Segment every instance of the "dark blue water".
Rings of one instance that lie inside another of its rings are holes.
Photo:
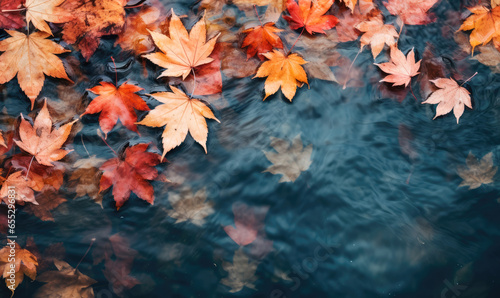
[[[21,210],[17,219],[17,230],[21,244],[31,235],[41,251],[52,243],[63,242],[66,252],[61,258],[74,267],[85,254],[93,237],[97,239],[78,269],[98,282],[93,286],[96,297],[114,297],[113,289],[103,273],[103,264],[93,265],[93,250],[116,233],[128,240],[136,254],[130,274],[141,283],[121,292],[123,297],[498,297],[500,258],[500,212],[498,180],[473,190],[457,186],[463,181],[456,172],[471,151],[478,159],[492,151],[495,165],[500,159],[500,76],[461,51],[453,36],[467,12],[463,1],[440,1],[432,10],[438,17],[437,22],[424,26],[405,26],[398,47],[405,53],[413,47],[419,60],[426,52],[445,67],[445,75],[463,81],[477,71],[478,75],[464,85],[473,97],[473,110],[466,109],[458,125],[452,114],[433,120],[435,107],[417,102],[408,92],[401,103],[396,99],[402,88],[383,93],[382,75],[368,50],[361,52],[354,65],[360,72],[355,85],[344,90],[340,84],[309,78],[310,84],[299,89],[291,104],[279,93],[263,102],[263,80],[247,78],[240,79],[223,76],[223,94],[210,98],[215,115],[222,122],[209,121],[208,154],[190,137],[178,148],[167,154],[168,162],[157,167],[172,183],[154,181],[155,205],[150,205],[132,195],[124,207],[117,212],[110,192],[105,193],[102,208],[87,196],[76,198],[74,192],[63,187],[60,193],[68,200],[53,212],[55,220],[44,222]],[[114,81],[114,71],[111,56],[117,61],[119,84],[128,81],[144,88],[146,93],[167,90],[166,81],[156,80],[162,69],[146,62],[147,78],[143,74],[143,60],[114,46],[114,37],[105,37],[93,57],[87,63],[76,50],[63,56],[73,70],[74,85],[55,79],[47,79],[41,95],[62,111],[56,121],[65,121],[82,113],[92,97],[87,90],[103,80]],[[234,294],[222,281],[228,276],[224,263],[231,262],[239,246],[227,236],[223,227],[234,224],[232,207],[237,201],[255,208],[268,208],[261,234],[272,243],[272,251],[258,256],[245,247],[242,253],[257,265],[255,274],[248,274],[255,288],[244,287]],[[305,146],[313,145],[312,164],[294,183],[278,183],[280,176],[262,172],[271,165],[262,151],[272,151],[270,136],[292,141],[299,133]],[[188,222],[178,223],[168,216],[170,194],[181,192],[184,187],[199,190],[205,188],[214,210],[201,227]],[[90,154],[106,159],[115,157],[97,135],[98,115],[84,117],[75,127],[76,133],[67,147],[75,150],[65,161],[67,182],[73,161],[87,157],[82,138]],[[12,130],[19,122],[18,114],[29,115],[29,103],[14,80],[3,86],[0,118],[2,131]],[[151,142],[155,152],[161,153],[161,130],[139,126],[140,136],[119,125],[108,135],[108,142],[118,153],[129,145]],[[162,1],[166,8],[189,16],[183,20],[188,28],[201,15],[191,1],[181,2]],[[26,279],[16,291],[16,297],[31,297],[43,283]],[[352,60],[359,49],[359,41],[337,44],[337,51]],[[235,32],[249,20],[256,21],[228,3],[223,9],[237,12]],[[429,95],[419,91],[423,80],[413,79],[413,88],[419,100]],[[401,135],[409,144],[411,158],[400,147]],[[7,287],[0,287],[2,297],[11,295]],[[151,107],[158,105],[154,99],[143,96]],[[386,62],[388,57],[382,54],[375,62]],[[396,20],[383,9],[389,23]],[[277,25],[285,29],[287,24],[281,19]],[[43,104],[39,99],[34,109]],[[139,112],[139,120],[147,113]]]

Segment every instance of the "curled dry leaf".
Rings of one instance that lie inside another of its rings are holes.
[[[312,163],[311,156],[313,148],[311,144],[304,149],[300,134],[293,139],[291,146],[288,141],[282,139],[271,137],[271,145],[277,152],[264,152],[266,157],[273,165],[267,168],[264,172],[269,172],[273,174],[283,174],[279,182],[293,182],[300,176],[301,172],[306,171]]]
[[[282,32],[284,30],[276,28],[274,23],[270,22],[263,25],[250,28],[242,32],[248,34],[243,41],[242,48],[247,47],[247,60],[252,57],[256,55],[259,59],[264,60],[262,54],[266,53],[270,51],[274,48],[283,49],[283,44],[280,38],[276,33]]]
[[[6,246],[0,250],[0,272],[2,272],[2,276],[5,280],[7,286],[13,293],[17,286],[24,280],[24,276],[28,276],[30,279],[35,280],[36,276],[37,268],[38,264],[37,259],[31,252],[26,249],[22,249],[15,241],[9,240]],[[11,249],[15,249],[15,258],[14,262],[15,268],[14,267],[15,274],[14,282],[13,284],[9,281],[11,278],[11,273],[9,272],[13,263],[10,259],[12,259],[10,251]]]
[[[388,76],[381,80],[381,82],[386,82],[393,83],[393,86],[405,85],[406,88],[410,83],[412,77],[418,75],[421,61],[415,62],[415,57],[413,49],[410,51],[406,57],[402,52],[402,51],[395,47],[392,47],[390,53],[391,61],[386,63],[376,64],[381,70],[389,74]]]
[[[34,103],[43,86],[46,75],[58,78],[62,78],[72,82],[67,75],[61,60],[53,54],[58,54],[70,52],[54,42],[46,39],[50,34],[42,32],[37,32],[27,35],[17,31],[5,30],[11,37],[0,41],[0,51],[4,52],[0,57],[0,84],[6,83],[12,79],[17,75],[18,82],[21,88],[31,101],[31,108],[33,108]]]
[[[65,124],[60,127],[53,129],[52,126],[52,121],[49,114],[46,101],[45,100],[44,105],[35,120],[33,126],[26,120],[22,117],[21,123],[19,129],[20,140],[14,140],[15,142],[20,148],[34,156],[41,165],[53,166],[52,162],[59,160],[66,156],[70,151],[68,151],[60,148],[66,141],[71,131],[72,126],[75,121]]]
[[[259,68],[256,75],[254,77],[262,78],[263,77],[267,77],[265,84],[265,94],[264,100],[269,96],[277,92],[280,88],[285,96],[291,102],[295,95],[297,86],[301,87],[304,83],[308,84],[307,76],[302,66],[307,63],[302,57],[294,53],[290,54],[286,56],[278,50],[274,50],[263,55],[269,60],[264,62]]]
[[[65,23],[63,29],[63,38],[67,43],[76,45],[80,50],[83,56],[87,61],[97,49],[99,45],[102,36],[111,35],[120,33],[125,22],[124,20],[125,14],[124,6],[128,0],[101,0],[97,1],[77,0],[66,0],[61,7],[71,12],[74,17],[71,21]]]
[[[73,297],[84,298],[94,298],[94,292],[91,286],[97,282],[91,278],[83,274],[77,269],[74,268],[64,261],[58,260],[54,260],[54,264],[58,270],[45,272],[39,276],[38,281],[47,283],[38,289],[34,296],[36,298],[54,297],[57,298]]]
[[[489,8],[481,6],[476,6],[469,9],[473,14],[464,21],[459,30],[466,31],[472,30],[470,37],[470,43],[473,48],[471,53],[473,53],[475,47],[481,44],[485,45],[489,42],[492,41],[497,50],[500,50],[500,5],[490,10]]]
[[[247,255],[244,254],[243,248],[239,248],[234,254],[232,263],[227,262],[223,262],[222,266],[224,270],[228,272],[228,276],[222,279],[221,283],[231,288],[229,292],[234,293],[241,291],[245,287],[256,290],[254,283],[257,279],[255,274],[258,264],[258,263],[249,259]]]
[[[159,77],[177,77],[182,76],[183,80],[191,73],[192,69],[198,66],[212,62],[214,59],[209,57],[213,50],[218,36],[206,41],[206,29],[204,17],[194,25],[189,34],[179,18],[172,10],[172,16],[170,22],[169,32],[170,37],[157,32],[149,31],[156,45],[162,51],[145,55],[143,56],[152,62],[166,69]]]
[[[365,33],[360,38],[361,50],[367,45],[371,45],[371,51],[374,59],[378,56],[383,49],[385,44],[391,47],[397,43],[395,39],[399,36],[395,29],[393,25],[384,24],[383,17],[379,12],[373,16],[369,17],[369,19],[358,24],[355,28]]]
[[[439,116],[447,114],[453,110],[458,123],[460,118],[463,113],[466,106],[472,109],[470,94],[468,90],[457,83],[455,80],[446,78],[440,78],[432,81],[439,89],[431,94],[422,104],[438,104],[435,117],[433,119],[437,118]]]
[[[137,116],[134,109],[142,111],[149,111],[150,109],[144,100],[138,95],[135,93],[145,89],[137,86],[125,83],[116,88],[116,86],[111,83],[101,81],[100,86],[96,86],[88,90],[94,93],[100,95],[92,101],[82,115],[100,113],[99,122],[100,126],[106,137],[116,124],[118,120],[126,127],[130,130],[137,132],[137,128],[135,124],[137,120]]]
[[[69,21],[73,19],[73,15],[68,11],[63,8],[59,7],[65,0],[26,0],[25,6],[26,8],[26,20],[28,24],[33,23],[34,26],[41,31],[52,34],[52,32],[47,22],[58,23],[64,23]]]
[[[199,190],[193,194],[192,189],[186,188],[179,193],[169,193],[168,199],[173,209],[168,210],[168,216],[175,219],[177,223],[188,221],[198,226],[203,226],[206,217],[214,213],[213,202],[207,202],[206,200],[207,196],[205,188]]]
[[[24,0],[0,0],[0,29],[19,29],[25,26],[24,20],[20,10],[19,10],[22,6]]]
[[[384,4],[388,10],[392,15],[397,15],[400,17],[404,24],[411,25],[424,25],[435,21],[436,18],[434,14],[427,12],[440,0],[388,0],[388,2],[384,2]]]
[[[185,93],[175,87],[170,86],[173,92],[160,92],[150,95],[162,103],[153,110],[141,121],[136,124],[139,124],[154,127],[159,127],[166,126],[162,135],[163,151],[162,159],[169,151],[178,146],[183,142],[189,132],[195,141],[199,143],[204,149],[205,153],[207,153],[206,143],[208,134],[208,129],[205,118],[211,119],[219,121],[212,112],[209,107],[200,100],[188,97]]]
[[[498,169],[493,163],[493,153],[491,152],[485,155],[480,162],[470,151],[466,159],[466,167],[460,165],[457,169],[459,175],[463,180],[458,187],[469,186],[469,189],[474,189],[478,188],[483,184],[490,184],[494,182],[493,179]]]
[[[139,144],[126,148],[123,157],[119,157],[113,158],[105,162],[100,168],[103,172],[100,182],[99,194],[113,185],[112,195],[116,203],[117,211],[127,201],[132,191],[141,199],[151,204],[154,202],[154,189],[148,180],[155,180],[158,176],[158,170],[154,167],[160,163],[160,157],[157,153],[145,152],[150,144]]]
[[[323,31],[333,28],[339,21],[334,15],[325,15],[333,4],[334,0],[318,0],[314,1],[310,0],[298,0],[298,4],[295,0],[287,0],[287,9],[291,16],[283,16],[283,18],[289,22],[292,30],[303,28],[310,34],[317,33],[326,33]]]

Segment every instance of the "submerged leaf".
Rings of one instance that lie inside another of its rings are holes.
[[[249,260],[249,258],[244,253],[242,248],[239,248],[234,254],[232,263],[227,262],[223,262],[222,266],[224,270],[228,272],[228,276],[222,279],[221,283],[231,288],[229,292],[234,293],[241,291],[245,287],[256,290],[255,286],[253,283],[258,280],[255,274],[258,264],[257,262]]]
[[[201,189],[193,194],[192,189],[187,188],[178,193],[170,193],[168,199],[173,209],[168,210],[168,216],[175,218],[177,223],[188,221],[198,226],[203,226],[206,217],[214,213],[213,202],[207,202],[206,199],[207,198],[206,189]]]
[[[277,153],[273,152],[264,152],[267,158],[273,165],[267,168],[264,172],[269,172],[273,174],[283,174],[279,182],[293,182],[300,176],[301,172],[306,171],[312,163],[311,156],[313,147],[310,145],[303,149],[303,144],[299,134],[293,139],[292,144],[285,140],[271,137],[271,146],[275,149]]]
[[[463,180],[458,187],[469,186],[469,189],[475,189],[479,187],[483,184],[490,184],[494,182],[493,179],[498,169],[493,163],[493,153],[491,152],[485,155],[480,162],[470,151],[466,161],[466,167],[460,165],[457,170],[459,175]]]

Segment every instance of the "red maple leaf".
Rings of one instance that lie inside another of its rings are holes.
[[[25,0],[0,0],[0,29],[19,29],[25,26],[24,18],[20,11],[18,11],[22,6]]]
[[[275,48],[283,49],[283,44],[280,38],[276,33],[283,31],[283,30],[276,28],[272,22],[269,22],[263,25],[250,28],[243,31],[243,33],[247,33],[247,35],[243,41],[242,48],[247,47],[247,60],[252,57],[256,55],[260,60],[264,60],[266,58],[261,55],[270,51]]]
[[[295,30],[304,27],[310,35],[314,32],[321,33],[326,33],[323,31],[333,28],[339,21],[334,15],[324,15],[330,8],[335,0],[318,0],[313,2],[312,0],[298,0],[299,4],[294,0],[288,0],[287,5],[287,9],[290,14],[291,15],[282,17],[290,23],[290,29]]]
[[[241,203],[233,203],[233,208],[235,227],[231,226],[225,226],[224,229],[226,233],[230,236],[232,240],[236,242],[238,245],[243,246],[247,245],[253,242],[257,237],[258,232],[262,229],[264,225],[263,221],[266,213],[267,213],[267,207],[257,210],[246,205]]]
[[[140,198],[151,204],[154,202],[154,191],[152,185],[147,181],[156,179],[158,176],[158,172],[154,167],[159,164],[161,160],[160,155],[146,151],[150,144],[137,144],[126,149],[122,158],[116,157],[105,162],[100,168],[103,172],[100,182],[100,186],[99,193],[113,186],[112,193],[118,210],[127,201],[132,191]]]

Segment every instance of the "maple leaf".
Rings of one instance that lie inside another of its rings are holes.
[[[177,223],[188,221],[198,226],[203,226],[206,217],[214,213],[213,204],[212,202],[206,202],[207,195],[205,188],[199,190],[193,194],[192,189],[186,188],[179,193],[169,193],[168,199],[173,209],[168,210],[168,216],[175,219]]]
[[[65,262],[60,260],[54,260],[54,264],[58,270],[45,272],[38,277],[38,281],[47,283],[38,289],[34,296],[35,298],[56,297],[62,298],[65,297],[93,298],[94,294],[93,288],[90,286],[98,282],[85,275]]]
[[[294,182],[299,177],[302,172],[307,170],[312,162],[311,158],[312,150],[312,144],[303,149],[303,144],[299,135],[293,139],[292,144],[282,139],[271,137],[271,146],[275,149],[277,153],[273,152],[264,152],[266,157],[273,165],[267,168],[264,172],[269,172],[273,174],[283,174],[279,182]]]
[[[137,144],[126,149],[123,158],[113,158],[105,162],[100,168],[103,172],[100,182],[100,186],[99,193],[113,186],[112,194],[116,203],[117,211],[127,201],[132,191],[140,198],[151,204],[154,202],[154,191],[152,186],[147,182],[158,177],[158,172],[154,167],[160,163],[160,157],[157,153],[145,152],[150,144]]]
[[[270,22],[263,25],[250,28],[242,32],[248,34],[243,41],[242,48],[247,47],[248,45],[247,54],[247,60],[252,57],[256,55],[259,59],[264,60],[264,57],[261,55],[270,51],[275,48],[283,49],[283,44],[280,38],[276,33],[284,31],[281,29],[276,28],[274,23]]]
[[[466,167],[460,165],[457,169],[459,175],[463,180],[458,187],[469,186],[469,189],[474,189],[479,188],[483,184],[490,184],[494,182],[493,179],[498,169],[498,167],[493,166],[493,153],[491,152],[485,155],[480,162],[470,151],[466,159]]]
[[[308,84],[307,76],[302,66],[307,63],[302,57],[294,53],[285,56],[281,51],[273,50],[274,51],[263,54],[269,60],[264,62],[259,68],[256,75],[253,77],[267,77],[265,84],[265,95],[264,100],[269,96],[277,92],[280,87],[284,95],[291,102],[295,95],[297,86],[301,87],[304,83]]]
[[[0,146],[2,146],[6,148],[8,147],[6,143],[5,142],[2,131],[0,131]]]
[[[60,7],[72,13],[74,17],[71,21],[65,23],[63,29],[63,40],[71,44],[76,44],[80,50],[83,56],[87,61],[97,49],[99,45],[102,36],[111,35],[120,33],[125,22],[125,12],[124,7],[128,0],[99,0],[95,1],[81,0],[67,0]]]
[[[343,42],[353,41],[357,39],[360,34],[360,30],[356,28],[356,26],[367,19],[367,15],[363,15],[356,11],[352,12],[349,10],[343,10],[339,16],[339,22],[336,27],[336,30],[338,34],[338,41]]]
[[[207,154],[206,141],[207,141],[208,129],[205,118],[212,119],[220,122],[215,116],[207,105],[200,100],[188,97],[185,93],[175,87],[170,86],[173,92],[160,92],[150,95],[162,103],[153,110],[141,121],[137,123],[151,127],[159,127],[166,126],[162,135],[163,145],[163,152],[162,159],[168,152],[182,143],[189,132],[195,141],[199,143]]]
[[[59,259],[64,256],[66,252],[64,246],[62,242],[56,243],[50,245],[44,249],[43,253],[41,253],[36,244],[32,236],[29,236],[26,241],[25,248],[31,252],[37,259],[38,263],[37,270],[39,272],[44,271],[53,265],[54,260]]]
[[[364,14],[368,12],[374,8],[373,1],[374,0],[360,0],[359,3],[360,12],[363,14]],[[355,11],[354,12],[356,5],[358,2],[358,0],[339,0],[344,3],[346,7],[348,7],[351,11],[353,14]]]
[[[26,8],[26,20],[28,24],[32,23],[38,29],[47,33],[52,34],[52,32],[49,26],[46,22],[59,23],[64,23],[72,20],[73,18],[72,14],[59,6],[66,0],[26,0],[25,6]]]
[[[437,104],[435,119],[439,116],[449,113],[453,109],[458,124],[460,118],[463,113],[466,106],[472,109],[470,94],[468,90],[457,83],[455,80],[446,78],[440,78],[435,80],[431,80],[439,89],[431,94],[422,104]]]
[[[20,9],[24,0],[0,0],[0,29],[19,29],[25,26],[25,24]]]
[[[52,162],[59,160],[66,156],[70,151],[68,151],[60,148],[66,141],[71,131],[72,126],[75,121],[66,124],[58,128],[52,129],[52,122],[47,107],[47,102],[45,101],[43,107],[36,117],[33,127],[21,114],[22,119],[19,129],[20,140],[14,140],[15,142],[20,148],[34,156],[40,164],[48,166],[53,166]]]
[[[143,56],[152,62],[166,69],[159,77],[163,77],[167,76],[176,77],[180,76],[184,79],[191,73],[192,69],[198,66],[212,62],[214,59],[209,57],[214,48],[218,35],[206,42],[206,30],[204,17],[194,25],[189,34],[179,18],[172,10],[172,16],[170,22],[169,32],[170,38],[158,32],[149,31],[156,45],[162,51],[145,55]]]
[[[43,221],[54,221],[54,218],[51,212],[61,204],[67,201],[65,198],[59,195],[57,190],[50,186],[46,185],[36,197],[37,204],[30,204],[23,209],[27,212],[34,215],[39,218]]]
[[[391,48],[390,56],[392,61],[386,63],[376,64],[381,70],[390,74],[380,81],[385,82],[393,83],[393,86],[405,85],[406,88],[410,82],[412,77],[418,75],[421,61],[415,62],[415,57],[413,49],[410,51],[406,57],[399,48],[398,50],[395,46]]]
[[[98,204],[102,207],[102,195],[99,194],[99,182],[101,173],[99,170],[99,166],[106,161],[93,155],[86,159],[80,159],[73,164],[73,168],[75,169],[70,176],[69,181],[75,183],[70,183],[75,186],[76,197],[82,197],[87,195],[95,201]]]
[[[31,108],[33,108],[34,102],[43,87],[45,75],[65,79],[72,82],[68,77],[65,71],[61,60],[53,54],[71,52],[51,40],[46,39],[49,35],[48,33],[40,32],[33,33],[28,36],[20,32],[8,30],[5,31],[12,37],[0,41],[0,51],[4,52],[0,57],[0,67],[3,71],[0,74],[0,84],[6,83],[12,79],[17,75],[18,82],[21,88],[31,101]]]
[[[35,280],[36,276],[36,271],[38,263],[36,257],[29,251],[20,247],[17,243],[9,241],[7,245],[0,250],[0,270],[3,274],[2,276],[6,279],[5,281],[7,285],[13,293],[17,287],[24,279],[25,275],[29,277],[30,279]],[[11,273],[9,272],[11,269],[11,265],[14,265],[15,274],[14,283],[14,289],[10,288],[11,284],[8,279],[10,279]],[[13,261],[11,255],[11,250],[15,250],[15,257]]]
[[[338,23],[338,19],[332,15],[324,15],[330,8],[335,0],[318,0],[314,1],[310,0],[299,0],[298,4],[295,0],[288,0],[287,5],[287,9],[291,16],[284,16],[282,17],[290,23],[290,29],[295,30],[304,27],[309,34],[313,34],[314,32],[321,33],[326,33],[323,31],[333,28]]]
[[[379,13],[373,16],[369,17],[369,19],[358,24],[355,28],[365,33],[361,37],[360,42],[361,46],[361,50],[367,45],[371,45],[371,51],[374,59],[378,56],[383,49],[385,44],[391,47],[397,44],[395,39],[399,36],[393,25],[388,25],[384,23],[382,15]]]
[[[465,31],[472,30],[469,41],[472,47],[472,54],[476,46],[481,44],[485,45],[492,40],[494,45],[500,52],[500,5],[492,9],[491,10],[482,6],[476,6],[469,9],[473,14],[464,21],[459,30]]]
[[[126,127],[130,130],[137,132],[137,128],[135,124],[137,117],[134,108],[141,111],[148,111],[150,110],[145,101],[135,93],[145,89],[137,86],[125,83],[116,88],[116,86],[111,83],[101,81],[100,86],[96,86],[88,90],[99,96],[90,103],[85,111],[81,116],[88,114],[93,114],[101,112],[99,119],[100,126],[106,137],[108,132],[110,132],[116,124],[118,120]]]
[[[43,181],[41,177],[37,175],[29,175],[28,177],[21,171],[11,173],[5,181],[0,191],[0,198],[7,204],[9,204],[8,200],[9,190],[8,186],[15,186],[16,194],[16,203],[22,205],[26,202],[29,202],[34,204],[38,204],[35,198],[34,191],[40,191],[43,189],[44,185]]]
[[[244,246],[249,244],[253,242],[257,237],[258,231],[263,228],[263,217],[265,217],[265,212],[262,217],[262,214],[256,214],[255,210],[242,203],[233,203],[233,208],[235,227],[231,226],[225,226],[224,230],[230,237],[234,241],[240,246]],[[267,211],[267,207],[265,211],[268,212]]]
[[[229,292],[234,293],[241,291],[245,287],[256,290],[254,283],[258,279],[255,275],[258,263],[249,259],[244,253],[242,248],[239,248],[234,254],[232,263],[227,262],[223,262],[222,266],[224,270],[228,272],[228,276],[222,279],[221,283],[231,288]]]
[[[429,14],[428,10],[432,8],[439,0],[388,0],[388,2],[384,2],[385,6],[392,15],[397,15],[400,17],[404,24],[411,25],[424,25],[435,21],[436,18],[434,14]]]
[[[52,187],[56,190],[59,190],[63,183],[64,177],[64,173],[65,169],[63,165],[58,162],[54,162],[52,166],[47,166],[39,164],[36,160],[32,160],[32,157],[21,154],[15,154],[9,162],[12,166],[12,170],[13,169],[24,171],[24,173],[28,173],[28,178],[32,180],[41,181],[43,182],[43,185],[48,185]]]

